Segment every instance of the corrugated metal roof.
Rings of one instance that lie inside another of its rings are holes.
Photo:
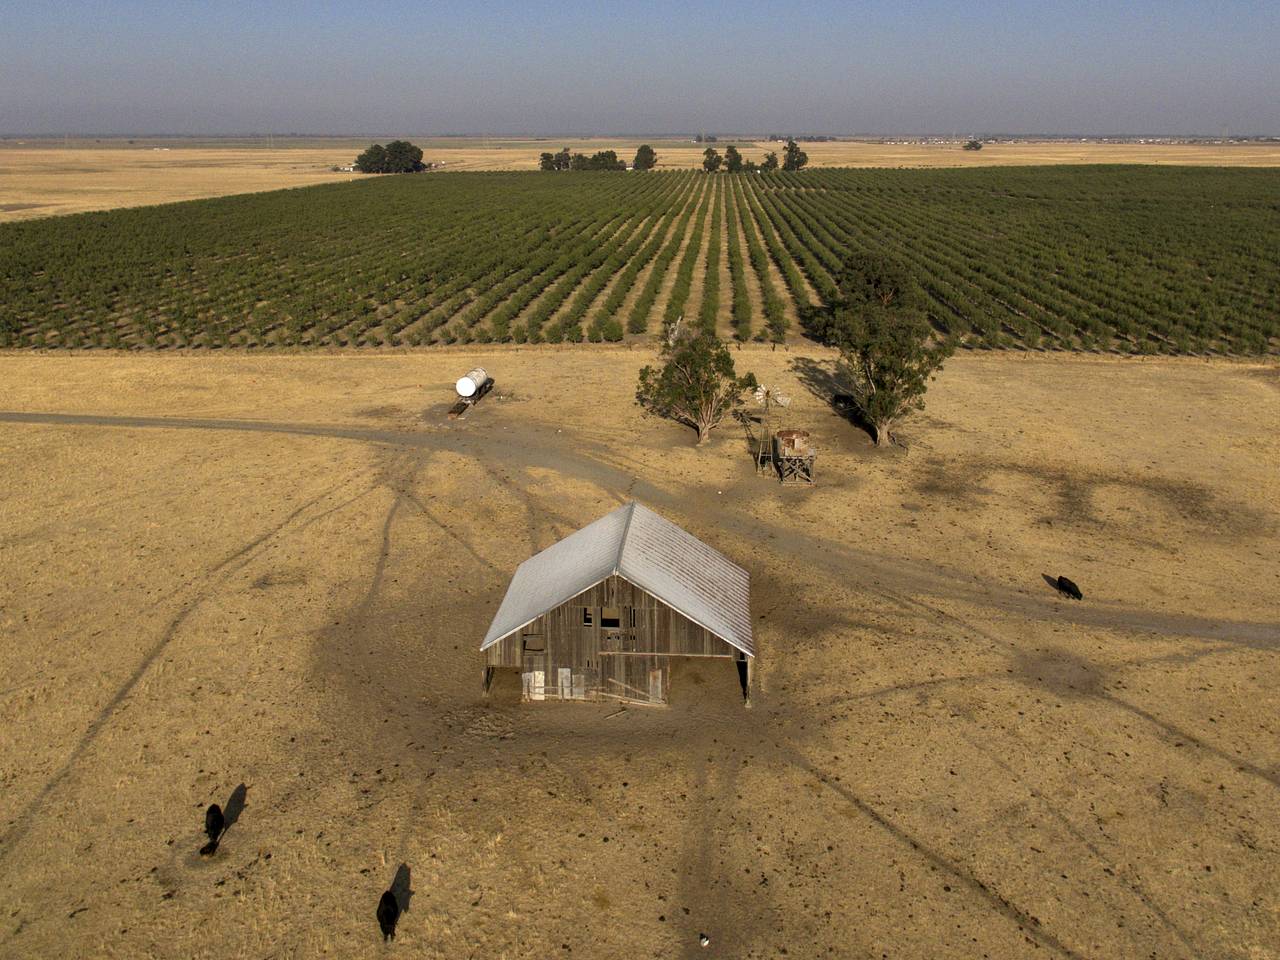
[[[615,573],[647,592],[744,653],[755,656],[749,608],[749,573],[681,528],[634,501],[615,510],[520,564],[481,647],[482,651]]]

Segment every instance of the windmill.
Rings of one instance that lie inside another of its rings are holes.
[[[675,347],[683,335],[684,331],[683,324],[683,313],[681,313],[674,322],[671,322],[666,325],[664,331],[664,338],[668,347]]]
[[[757,386],[752,398],[762,406],[761,432],[756,441],[756,464],[758,472],[763,470],[772,463],[772,408],[787,409],[791,403],[791,398],[774,388],[762,384]]]

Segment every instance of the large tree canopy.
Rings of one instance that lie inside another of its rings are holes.
[[[837,285],[844,304],[855,307],[864,304],[876,304],[887,309],[921,311],[925,303],[925,296],[914,276],[900,261],[881,255],[860,251],[847,257],[837,278]]]
[[[715,148],[708,147],[704,152],[703,168],[705,172],[712,173],[717,172],[722,165],[723,159]]]
[[[740,377],[736,375],[733,359],[726,345],[712,333],[699,329],[693,333],[673,332],[664,343],[661,356],[664,364],[659,368],[647,366],[641,369],[636,397],[639,404],[651,413],[675,420],[696,430],[699,445],[706,443],[711,431],[727,414],[741,403],[742,394],[756,386],[755,377],[749,373]]]
[[[824,310],[812,312],[805,318],[810,336],[840,349],[843,374],[858,412],[872,428],[877,446],[891,444],[893,427],[902,417],[922,408],[928,384],[953,350],[951,343],[934,341],[924,310],[925,296],[912,275],[902,264],[887,258],[860,252],[849,256],[838,276],[839,300]]]
[[[355,166],[358,171],[366,173],[409,173],[423,171],[428,167],[423,161],[423,151],[411,143],[403,140],[395,140],[385,146],[375,143],[356,159]]]
[[[733,144],[726,147],[724,156],[725,168],[728,173],[736,173],[741,172],[743,165],[743,160],[742,156],[738,150]]]
[[[808,163],[808,155],[798,145],[794,139],[789,139],[785,147],[782,167],[783,171],[799,171]]]
[[[571,169],[572,157],[569,147],[565,147],[555,154],[545,153],[541,156],[545,159],[543,169],[560,170],[567,170]],[[545,163],[546,158],[551,158],[551,166],[546,166]]]
[[[649,144],[643,144],[637,149],[633,163],[634,170],[649,170],[653,169],[657,162],[657,154]]]
[[[386,172],[386,152],[384,147],[380,144],[375,143],[356,158],[354,165],[357,171],[367,173],[381,173]]]

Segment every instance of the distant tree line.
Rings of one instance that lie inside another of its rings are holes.
[[[408,141],[398,140],[389,143],[385,146],[375,143],[357,157],[354,164],[356,170],[363,173],[409,173],[418,172],[428,169],[429,165],[423,162],[423,151]]]
[[[771,172],[779,169],[779,160],[776,152],[768,151],[760,163],[744,159],[736,146],[731,145],[726,148],[723,157],[714,147],[709,147],[704,150],[703,170],[708,173],[714,173],[724,169],[727,173],[754,172]],[[808,162],[808,155],[802,151],[794,140],[788,140],[783,153],[781,169],[788,172],[800,171]]]
[[[792,138],[786,142],[781,161],[775,151],[767,152],[762,161],[746,160],[735,145],[726,146],[723,156],[714,146],[704,149],[702,166],[705,172],[714,173],[723,170],[729,173],[771,172],[780,169],[787,172],[799,171],[808,164],[808,156]],[[573,153],[566,147],[558,152],[544,152],[540,154],[539,168],[543,171],[561,171],[626,170],[629,166],[612,150],[599,151],[590,156],[580,153]],[[657,154],[649,144],[642,144],[637,150],[630,168],[637,170],[652,170],[657,164]],[[713,142],[716,138],[698,134],[699,142]]]
[[[784,141],[793,140],[799,142],[831,142],[840,140],[837,136],[811,134],[793,135],[785,135],[778,133],[769,133],[765,139],[769,141]],[[695,142],[702,143],[714,143],[718,141],[718,136],[700,133],[695,136]]]
[[[575,171],[592,170],[626,170],[626,163],[618,158],[616,151],[610,150],[600,151],[590,156],[580,153],[571,153],[567,147],[557,153],[545,152],[540,155],[540,169],[546,171],[571,170]]]
[[[599,151],[590,156],[580,153],[573,153],[566,147],[557,153],[543,152],[540,156],[540,169],[544,171],[587,171],[594,170],[619,171],[628,169],[626,162],[620,159],[614,150]],[[657,155],[650,145],[644,144],[638,148],[632,165],[635,170],[650,170],[656,165]]]

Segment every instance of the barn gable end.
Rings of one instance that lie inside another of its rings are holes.
[[[755,655],[749,609],[749,576],[746,571],[681,528],[634,501],[623,506],[521,563],[480,649],[484,649],[609,576],[619,574],[749,656]]]
[[[749,611],[749,577],[747,572],[682,529],[640,505],[631,502],[525,561],[518,569],[480,649],[486,653],[486,689],[495,667],[518,668],[522,674],[526,699],[592,699],[608,697],[646,702],[666,702],[670,656],[748,660],[755,655]]]

